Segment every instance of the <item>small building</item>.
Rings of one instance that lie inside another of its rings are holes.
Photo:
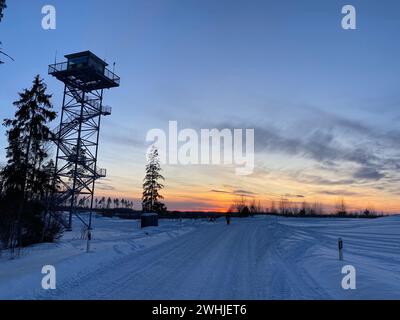
[[[70,54],[65,56],[68,60],[68,70],[87,68],[91,68],[100,73],[100,74],[104,74],[105,70],[105,69],[108,64],[98,57],[91,52],[89,51],[85,51],[87,52],[83,52],[72,54]]]
[[[120,85],[120,78],[107,68],[108,64],[90,51],[81,52],[67,55],[66,54],[67,62],[57,63],[49,66],[49,73],[61,81],[67,84],[73,83],[73,84],[86,92],[117,87]]]
[[[156,213],[143,213],[141,216],[141,228],[152,227],[157,227],[158,225],[158,214]]]

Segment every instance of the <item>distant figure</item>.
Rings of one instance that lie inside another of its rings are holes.
[[[230,225],[231,220],[231,216],[230,213],[227,213],[226,215],[226,219],[227,225]]]

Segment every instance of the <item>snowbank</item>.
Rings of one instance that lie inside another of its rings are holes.
[[[0,299],[26,299],[35,298],[38,294],[43,293],[41,286],[42,277],[41,270],[44,265],[52,265],[56,267],[57,273],[57,284],[68,283],[114,264],[122,257],[136,251],[143,250],[178,237],[194,230],[202,222],[167,220],[162,220],[159,227],[140,228],[140,220],[126,220],[115,218],[96,217],[94,221],[95,229],[92,234],[90,253],[86,253],[86,241],[82,240],[79,221],[74,221],[74,231],[65,233],[62,239],[57,243],[36,245],[22,250],[20,257],[10,261],[5,252],[0,259]]]

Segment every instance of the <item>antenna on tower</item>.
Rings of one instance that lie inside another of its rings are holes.
[[[115,69],[116,63],[115,61],[113,64],[113,73],[115,73]]]
[[[54,63],[57,64],[57,56],[58,52],[56,49],[55,54],[55,58]]]

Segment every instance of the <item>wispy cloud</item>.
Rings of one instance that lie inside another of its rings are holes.
[[[307,174],[303,172],[292,175],[296,181],[309,184],[326,185],[345,185],[384,181],[389,182],[389,178],[396,177],[396,173],[400,166],[400,147],[399,132],[395,130],[389,130],[324,111],[314,107],[304,107],[300,107],[302,118],[294,117],[289,117],[287,121],[259,123],[261,121],[236,121],[235,125],[229,127],[255,128],[255,148],[259,161],[271,154],[281,155],[289,159],[291,164],[302,159],[314,161],[320,170],[318,175]],[[221,123],[217,127],[226,127],[228,123]],[[280,122],[280,128],[275,124]],[[338,178],[332,178],[333,173]]]
[[[209,192],[225,194],[229,194],[237,196],[250,197],[255,197],[257,194],[251,191],[241,189],[231,190],[230,191],[224,190],[213,189]]]
[[[372,167],[364,167],[357,169],[355,173],[354,171],[353,177],[356,179],[365,180],[371,180],[376,181],[380,180],[385,177],[385,174],[378,171],[376,168]]]
[[[230,194],[233,192],[221,190],[212,189],[212,190],[209,191],[215,193],[217,193]]]
[[[111,191],[115,190],[115,186],[114,188],[112,185],[105,183],[101,181],[97,181],[99,182],[96,182],[96,188],[100,190]]]
[[[359,196],[360,194],[358,193],[345,190],[322,190],[324,191],[320,191],[319,194],[323,195],[338,196]]]
[[[288,193],[283,196],[286,198],[305,198],[305,196],[303,195],[298,195],[288,194]]]

